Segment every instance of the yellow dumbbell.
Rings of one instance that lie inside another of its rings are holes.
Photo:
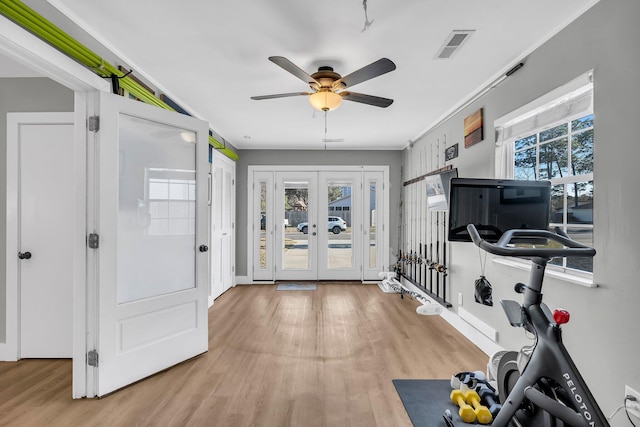
[[[469,423],[473,423],[476,419],[476,415],[472,407],[467,404],[464,394],[461,390],[452,390],[450,397],[451,401],[459,407],[459,413],[460,417],[464,422]]]
[[[492,420],[492,415],[488,408],[481,404],[481,400],[479,394],[474,390],[470,390],[464,393],[464,397],[467,403],[472,405],[474,409],[474,413],[476,417],[478,422],[482,424],[489,424]]]

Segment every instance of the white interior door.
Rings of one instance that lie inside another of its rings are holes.
[[[211,221],[212,239],[211,257],[212,263],[212,288],[211,295],[214,299],[233,286],[234,281],[235,239],[234,225],[235,221],[235,164],[226,157],[214,152],[212,167],[213,188],[212,195],[212,217]]]
[[[88,358],[97,373],[96,394],[101,396],[208,350],[207,330],[208,264],[207,190],[208,170],[208,125],[203,121],[102,92],[99,97],[100,129],[96,134],[97,148],[97,206],[94,231],[100,236],[98,249],[88,249],[91,269],[97,271],[97,364],[92,356]]]
[[[9,115],[8,126],[12,135],[9,143],[16,148],[17,160],[12,157],[9,161],[17,163],[17,185],[8,184],[8,192],[17,191],[17,232],[17,245],[7,246],[12,257],[8,270],[17,265],[19,297],[19,358],[70,358],[72,354],[73,319],[72,315],[73,287],[73,254],[77,243],[71,238],[74,234],[75,179],[73,113],[13,113]]]

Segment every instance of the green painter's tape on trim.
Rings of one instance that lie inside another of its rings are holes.
[[[105,61],[98,55],[76,40],[19,0],[0,0],[0,13],[53,46],[65,54],[93,71],[102,77],[109,77],[113,75],[122,77],[123,73],[115,67]],[[120,80],[120,86],[137,98],[146,103],[168,110],[174,111],[176,110],[157,97],[131,78],[125,77]],[[234,161],[239,159],[238,155],[209,134],[209,144]]]

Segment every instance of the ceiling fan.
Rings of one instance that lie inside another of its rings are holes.
[[[259,100],[297,96],[309,96],[309,101],[314,108],[321,111],[328,111],[336,109],[341,103],[343,99],[375,106],[385,108],[393,103],[392,99],[357,93],[345,90],[355,85],[397,69],[395,64],[387,58],[382,58],[344,77],[334,71],[332,67],[326,66],[319,67],[318,71],[310,75],[283,56],[273,56],[268,59],[301,80],[308,84],[313,92],[296,92],[250,97],[254,100]]]

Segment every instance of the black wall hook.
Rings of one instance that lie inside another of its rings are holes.
[[[133,72],[133,69],[121,76],[118,76],[114,74],[112,74],[109,76],[102,77],[111,79],[112,89],[112,93],[119,95],[120,88],[119,79],[121,79],[127,76]]]

